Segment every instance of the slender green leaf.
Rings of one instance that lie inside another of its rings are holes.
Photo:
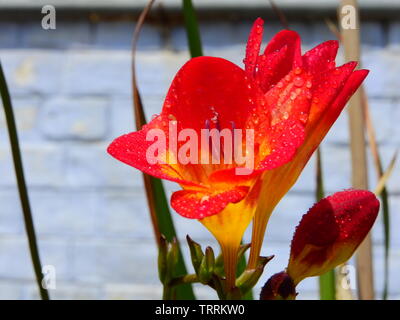
[[[165,236],[168,241],[172,241],[173,238],[177,238],[177,235],[174,226],[173,220],[168,206],[168,202],[166,196],[161,180],[151,177],[151,183],[153,187],[153,190],[156,201],[155,202],[158,225],[160,232]],[[192,287],[191,283],[186,283],[176,287],[176,295],[177,299],[184,300],[194,300],[195,296]],[[182,253],[180,248],[180,244],[178,242],[179,255],[174,276],[183,276],[188,273],[185,264]]]
[[[384,230],[384,242],[385,246],[384,257],[384,286],[382,296],[382,300],[387,300],[388,294],[389,269],[389,264],[390,242],[390,213],[388,197],[388,193],[386,187],[384,187],[380,195],[381,202],[382,214]]]
[[[183,0],[183,10],[185,25],[187,36],[190,53],[191,57],[195,57],[202,56],[203,54],[200,34],[199,27],[196,16],[195,10],[191,0]]]
[[[174,238],[178,238],[175,229],[164,188],[161,180],[145,174],[143,174],[144,183],[154,231],[158,245],[162,234],[170,242]],[[141,28],[144,22],[146,16],[155,0],[150,0],[138,19],[133,36],[132,45],[132,86],[134,110],[136,126],[139,130],[146,122],[144,110],[138,87],[136,78],[135,57],[137,42],[139,38]],[[174,297],[181,300],[193,300],[195,297],[191,284],[184,284],[174,288],[175,292]],[[178,251],[178,259],[174,276],[183,276],[187,274],[187,271],[179,243],[177,243]]]
[[[28,240],[32,262],[40,295],[43,300],[49,300],[49,295],[47,289],[42,285],[43,277],[38,247],[31,210],[25,179],[17,131],[11,100],[1,63],[0,64],[0,89],[6,120],[15,171],[20,200],[24,218],[25,228]]]
[[[319,277],[319,281],[320,299],[323,300],[336,300],[335,270],[333,269],[324,274]],[[322,200],[325,196],[322,165],[321,152],[318,148],[316,155],[317,155],[316,159],[317,163],[316,178],[316,194],[315,192],[316,201]]]

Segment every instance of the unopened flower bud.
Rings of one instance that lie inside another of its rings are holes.
[[[209,282],[212,277],[214,269],[215,259],[214,253],[211,247],[207,247],[205,251],[205,254],[199,268],[199,279],[201,283],[206,284]]]
[[[283,271],[272,276],[266,283],[263,287],[260,294],[260,300],[294,300],[296,296],[295,284],[292,279],[287,273]]]
[[[204,255],[204,254],[201,247],[198,243],[194,241],[187,235],[187,240],[190,251],[191,258],[192,262],[192,264],[197,275],[199,275],[199,269],[203,259]]]
[[[167,261],[168,247],[168,243],[165,237],[161,235],[160,240],[158,258],[158,268],[159,278],[161,282],[161,283],[165,283],[167,277],[168,271]]]
[[[345,190],[323,199],[313,206],[302,218],[296,230],[292,241],[290,258],[287,272],[293,280],[296,285],[304,278],[320,275],[347,261],[364,239],[372,227],[379,211],[379,202],[375,195],[371,192],[363,190]]]

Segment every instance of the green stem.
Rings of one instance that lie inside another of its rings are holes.
[[[329,271],[325,274],[319,277],[319,281],[320,299],[323,300],[336,300],[336,296],[335,269]],[[316,183],[316,191],[315,196],[317,201],[319,201],[325,197],[324,183],[323,179],[322,166],[322,161],[321,152],[318,148],[316,153],[317,157],[316,162],[317,160]]]
[[[335,274],[334,270],[331,270],[326,273],[320,276],[319,275],[320,296],[320,300],[336,300],[335,288],[336,280]]]
[[[217,293],[218,296],[220,300],[226,300],[226,296],[225,287],[223,283],[222,283],[217,275],[214,275],[211,281],[212,285],[212,286]]]
[[[175,290],[174,288],[168,285],[164,285],[163,288],[163,294],[162,299],[165,300],[174,300]]]
[[[21,205],[22,208],[26,231],[28,239],[31,257],[38,286],[42,300],[49,300],[49,295],[47,290],[42,285],[43,276],[37,243],[33,220],[30,205],[24,174],[19,143],[13,110],[10,96],[1,63],[0,64],[0,88],[6,120],[11,148],[17,183]]]

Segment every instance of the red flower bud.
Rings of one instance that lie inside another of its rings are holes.
[[[379,202],[375,195],[369,191],[359,190],[345,190],[323,199],[313,206],[302,218],[296,230],[292,241],[290,258],[287,272],[297,285],[305,277],[321,275],[349,259],[371,229],[379,211]]]
[[[294,300],[297,294],[295,289],[295,285],[291,277],[285,272],[281,272],[272,276],[266,283],[263,287],[260,294],[260,300]]]

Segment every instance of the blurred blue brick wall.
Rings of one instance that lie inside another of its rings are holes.
[[[105,150],[109,142],[119,135],[133,130],[132,105],[130,93],[130,46],[133,24],[125,21],[117,22],[58,21],[56,30],[43,31],[39,21],[28,20],[20,23],[0,22],[0,54],[14,102],[24,161],[43,264],[55,265],[57,272],[57,289],[50,293],[56,299],[122,299],[159,298],[161,289],[157,279],[156,253],[140,173],[110,158]],[[363,67],[371,69],[366,85],[385,166],[400,143],[400,22],[391,21],[364,22],[362,37]],[[3,114],[0,113],[0,298],[19,299],[38,298],[25,237]],[[184,30],[181,26],[163,27],[151,24],[144,27],[137,55],[138,79],[148,117],[160,111],[164,95],[176,71],[189,58]],[[266,270],[263,280],[286,265],[291,235],[300,217],[314,201],[314,158],[294,188],[278,207],[270,222],[266,235],[264,253],[277,255]],[[233,22],[220,20],[205,22],[201,25],[205,54],[224,57],[241,65],[251,21]],[[350,186],[347,116],[344,112],[322,145],[327,192],[333,192]],[[391,298],[400,298],[400,235],[397,231],[400,225],[400,171],[397,167],[389,184],[392,211]],[[303,36],[304,50],[333,37],[323,22],[309,22],[298,20],[291,26]],[[175,214],[176,225],[182,238],[188,233],[199,242],[215,244],[206,230],[197,222],[186,220]],[[376,287],[379,292],[382,288],[383,253],[382,224],[379,220],[374,229]],[[317,298],[317,279],[309,279],[302,284],[299,298]],[[277,22],[266,23],[266,40],[281,28]],[[208,288],[196,287],[199,297],[213,297]],[[371,187],[377,183],[371,161]],[[167,182],[169,192],[178,189],[176,185]],[[343,62],[342,53],[338,59]]]

